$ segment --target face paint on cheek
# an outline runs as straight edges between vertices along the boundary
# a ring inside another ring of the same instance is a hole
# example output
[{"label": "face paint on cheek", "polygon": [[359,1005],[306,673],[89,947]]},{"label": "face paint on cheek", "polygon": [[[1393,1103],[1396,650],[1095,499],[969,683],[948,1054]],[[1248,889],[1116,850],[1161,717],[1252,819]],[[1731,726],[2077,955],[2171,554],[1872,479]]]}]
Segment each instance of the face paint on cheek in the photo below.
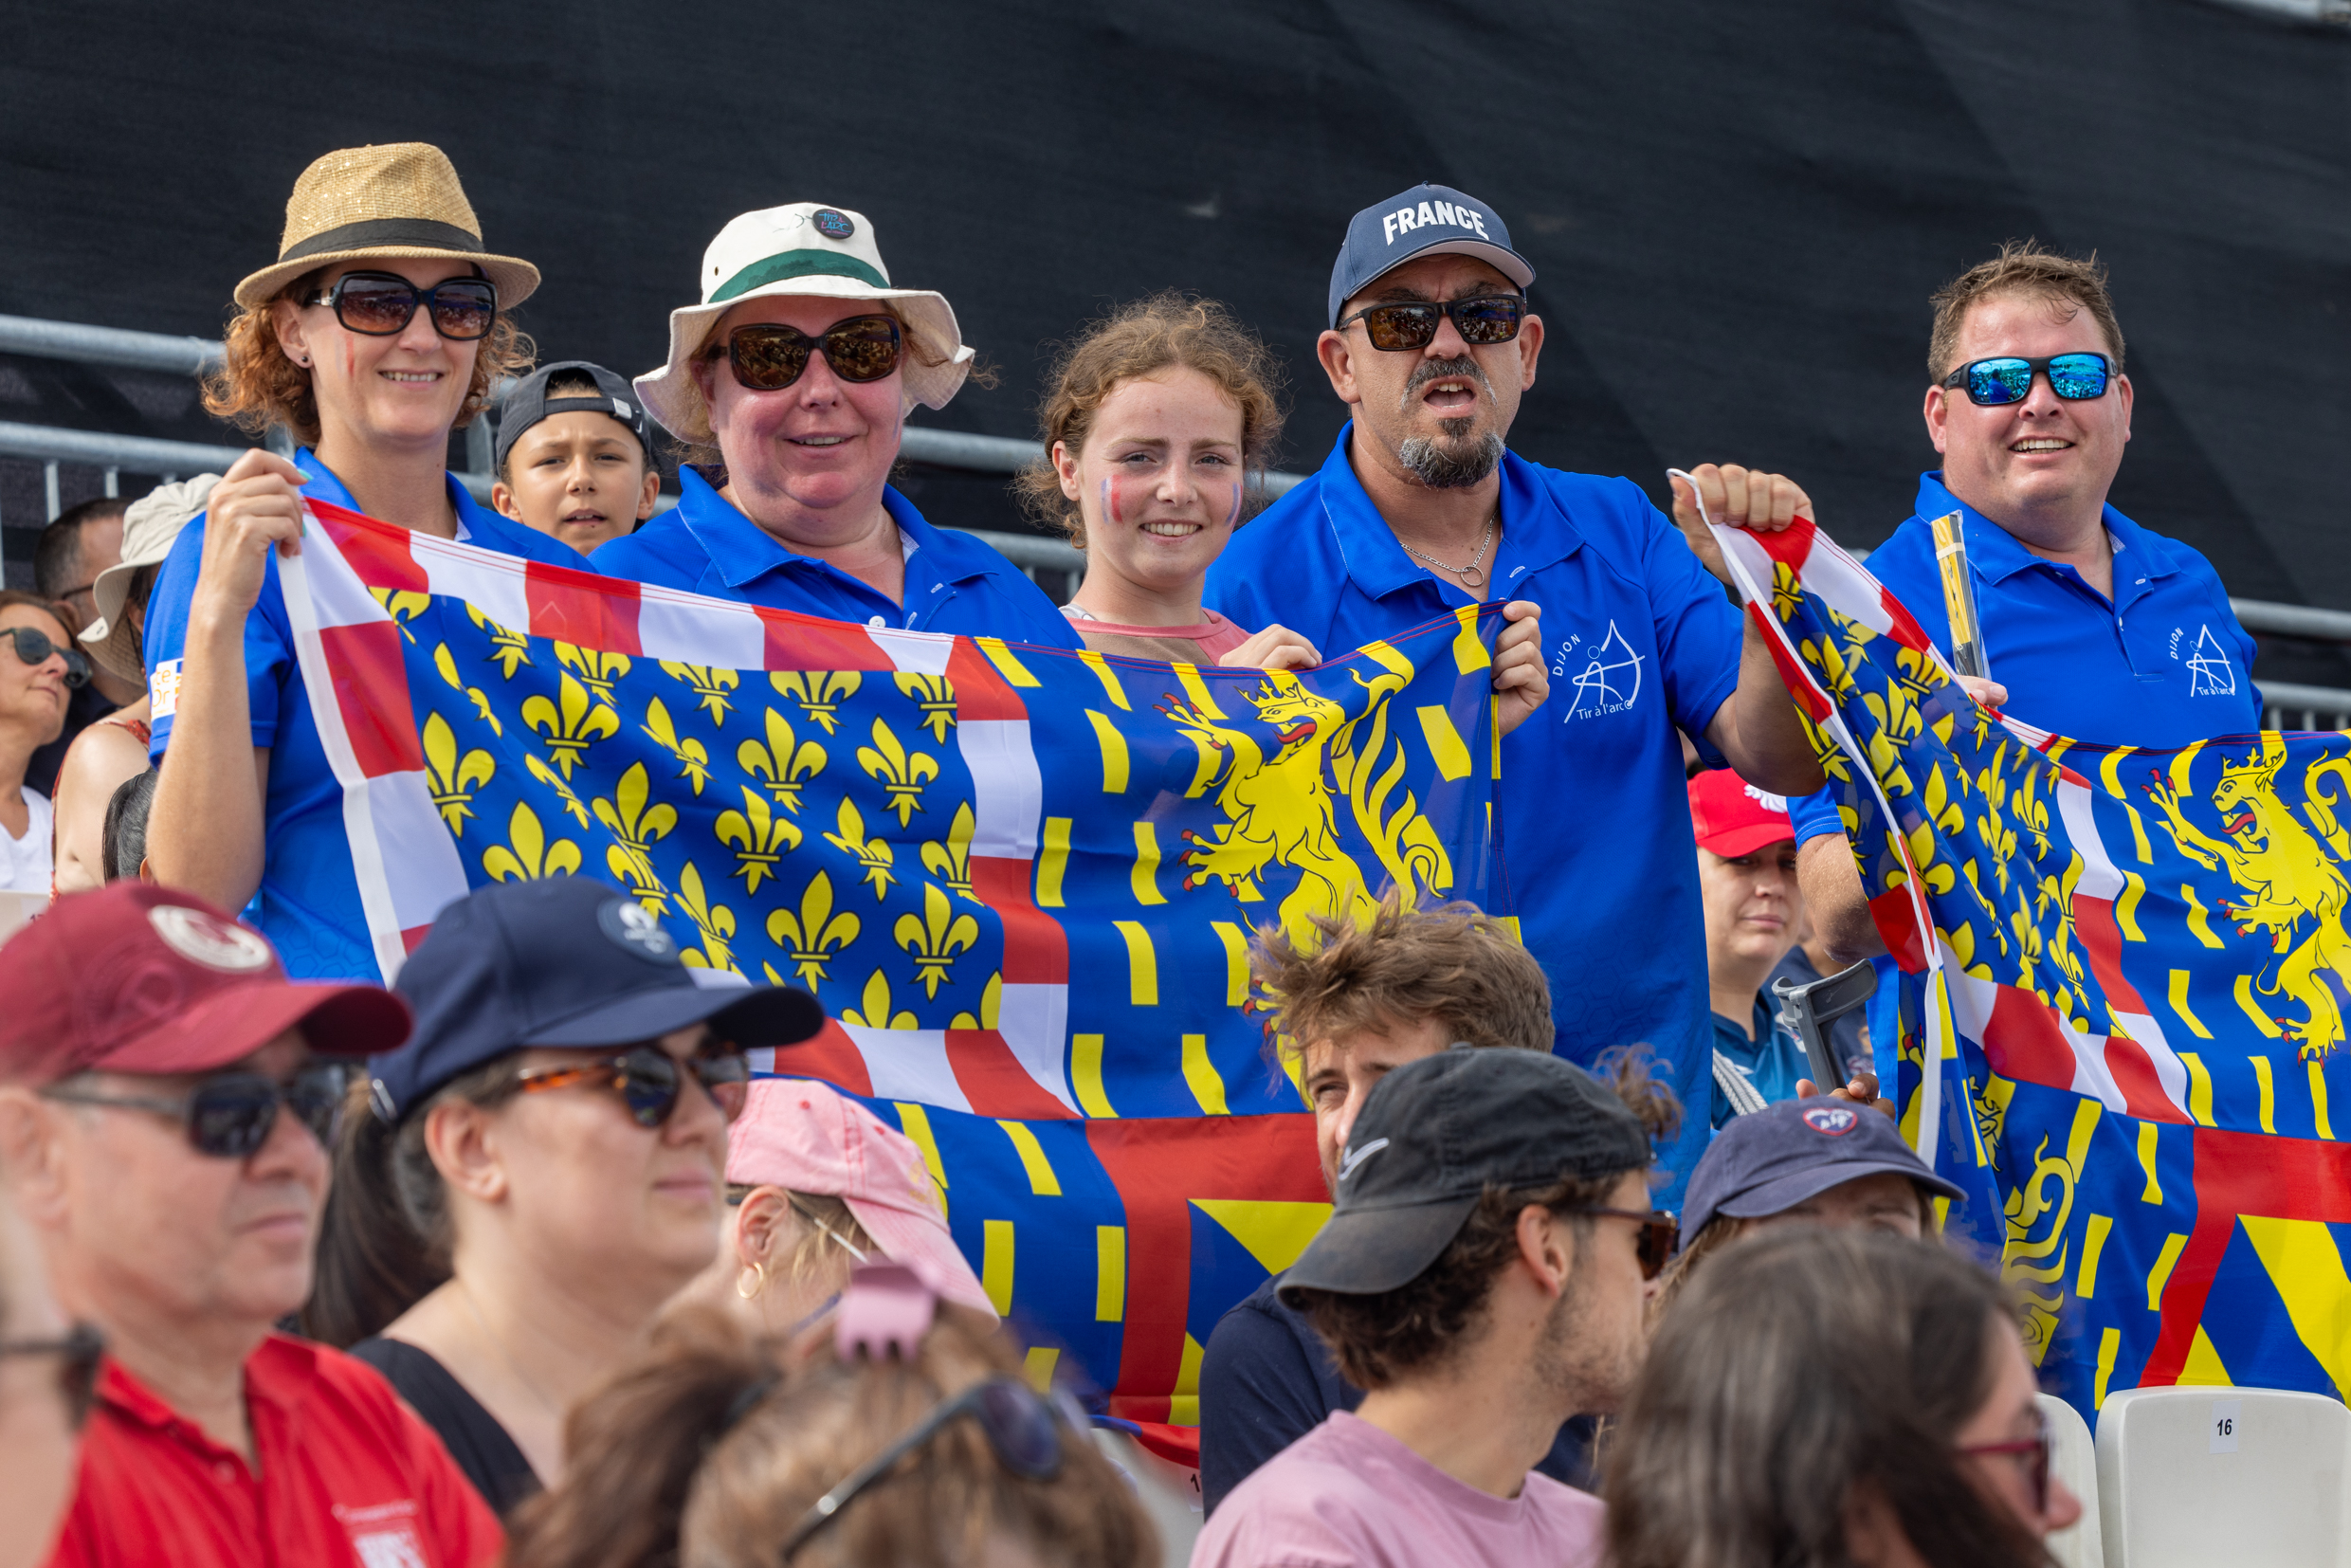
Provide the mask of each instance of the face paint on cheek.
[{"label": "face paint on cheek", "polygon": [[1117,484],[1114,477],[1105,477],[1101,483],[1101,509],[1104,520],[1112,526],[1121,523]]},{"label": "face paint on cheek", "polygon": [[1245,479],[1237,475],[1234,481],[1231,500],[1228,514],[1227,526],[1229,531],[1237,526],[1245,490]]}]

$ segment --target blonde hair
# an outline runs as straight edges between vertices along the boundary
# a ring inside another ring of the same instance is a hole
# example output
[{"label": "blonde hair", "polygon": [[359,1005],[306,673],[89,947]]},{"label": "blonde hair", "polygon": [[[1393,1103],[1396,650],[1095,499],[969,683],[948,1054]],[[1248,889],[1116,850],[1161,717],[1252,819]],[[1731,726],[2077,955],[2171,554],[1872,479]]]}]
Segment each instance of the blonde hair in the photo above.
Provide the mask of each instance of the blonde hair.
[{"label": "blonde hair", "polygon": [[1930,384],[1941,385],[1957,365],[1959,337],[1970,309],[1986,299],[2002,295],[2020,295],[2046,302],[2069,318],[2087,309],[2109,349],[2115,374],[2123,371],[2124,343],[2107,286],[2105,268],[2094,255],[2083,260],[2053,252],[2030,240],[2005,242],[1998,255],[1967,270],[1930,297],[1936,312],[1929,341]]},{"label": "blonde hair", "polygon": [[[312,369],[294,362],[282,350],[276,330],[274,308],[279,300],[301,301],[325,277],[325,268],[301,277],[256,307],[240,307],[226,333],[224,365],[204,377],[202,398],[205,410],[258,436],[273,425],[284,426],[301,445],[315,446],[321,434]],[[529,373],[537,348],[501,309],[485,337],[479,339],[466,396],[451,428],[463,428],[490,405],[489,390],[498,380]]]},{"label": "blonde hair", "polygon": [[1080,549],[1086,544],[1081,511],[1063,492],[1050,455],[1057,442],[1073,453],[1082,451],[1102,406],[1123,384],[1178,365],[1207,375],[1241,410],[1244,474],[1253,480],[1250,512],[1263,505],[1263,478],[1284,428],[1280,364],[1260,339],[1217,301],[1170,290],[1136,302],[1095,323],[1061,351],[1049,374],[1051,388],[1039,408],[1040,432],[1047,457],[1017,475],[1012,484],[1017,498],[1039,524],[1064,532]]}]

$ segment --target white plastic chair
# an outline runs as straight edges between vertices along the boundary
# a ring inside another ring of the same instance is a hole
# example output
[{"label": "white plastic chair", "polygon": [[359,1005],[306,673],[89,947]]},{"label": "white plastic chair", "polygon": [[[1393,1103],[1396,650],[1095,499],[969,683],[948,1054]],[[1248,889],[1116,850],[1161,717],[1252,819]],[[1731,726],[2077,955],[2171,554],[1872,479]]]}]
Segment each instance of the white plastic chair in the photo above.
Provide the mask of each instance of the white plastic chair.
[{"label": "white plastic chair", "polygon": [[2339,1568],[2351,1561],[2351,1412],[2336,1399],[2317,1395],[2226,1386],[2132,1389],[2110,1395],[2101,1410],[2096,1440],[2099,1500],[2106,1568],[2171,1568],[2175,1565],[2244,1564],[2273,1568]]},{"label": "white plastic chair", "polygon": [[2069,1402],[2044,1393],[2035,1398],[2052,1435],[2051,1477],[2079,1497],[2083,1510],[2079,1522],[2068,1529],[2049,1536],[2045,1543],[2060,1568],[2106,1568],[2098,1499],[2097,1453],[2090,1427]]}]

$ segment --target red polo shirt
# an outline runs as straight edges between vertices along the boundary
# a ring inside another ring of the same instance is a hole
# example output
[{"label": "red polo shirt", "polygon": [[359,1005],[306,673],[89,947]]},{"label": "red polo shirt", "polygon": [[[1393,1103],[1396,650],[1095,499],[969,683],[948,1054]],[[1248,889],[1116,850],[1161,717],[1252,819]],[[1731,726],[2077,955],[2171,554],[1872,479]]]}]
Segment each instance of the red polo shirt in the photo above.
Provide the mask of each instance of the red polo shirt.
[{"label": "red polo shirt", "polygon": [[476,1568],[495,1562],[504,1547],[501,1528],[435,1436],[374,1369],[325,1346],[273,1334],[246,1361],[244,1379],[259,1474],[109,1358],[84,1436],[78,1490],[52,1559],[53,1567],[168,1562],[178,1568],[246,1568],[250,1565],[317,1568]]}]

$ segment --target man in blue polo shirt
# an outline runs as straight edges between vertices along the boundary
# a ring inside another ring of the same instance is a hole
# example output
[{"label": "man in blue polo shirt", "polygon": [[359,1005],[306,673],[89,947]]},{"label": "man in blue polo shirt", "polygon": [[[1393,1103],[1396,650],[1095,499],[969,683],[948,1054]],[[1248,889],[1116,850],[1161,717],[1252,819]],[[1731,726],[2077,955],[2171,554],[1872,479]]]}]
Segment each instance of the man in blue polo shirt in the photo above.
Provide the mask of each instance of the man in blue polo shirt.
[{"label": "man in blue polo shirt", "polygon": [[[1534,373],[1543,327],[1523,294],[1535,275],[1491,208],[1457,191],[1424,184],[1356,215],[1334,267],[1319,356],[1335,391],[1354,414],[1320,470],[1239,531],[1208,576],[1207,604],[1244,626],[1281,622],[1327,650],[1351,648],[1494,596],[1540,612],[1552,692],[1546,705],[1504,741],[1503,818],[1521,935],[1549,976],[1558,1051],[1586,1063],[1610,1046],[1648,1043],[1668,1062],[1685,1104],[1704,1103],[1711,1057],[1704,944],[1677,729],[1706,739],[1747,777],[1780,793],[1805,794],[1822,782],[1769,655],[1683,539],[1631,482],[1553,471],[1510,453],[1503,443]],[[1715,520],[1770,529],[1810,506],[1785,478],[1707,465],[1696,471]],[[1706,1118],[1691,1116],[1666,1163],[1685,1175],[1706,1139]],[[1695,499],[1677,483],[1675,503],[1696,522]]]},{"label": "man in blue polo shirt", "polygon": [[872,627],[995,637],[1071,648],[1082,647],[1070,624],[1017,567],[975,538],[932,526],[886,479],[898,457],[904,418],[915,404],[942,408],[965,380],[973,355],[943,295],[891,286],[868,220],[855,211],[805,202],[739,215],[705,250],[700,302],[672,312],[668,362],[634,382],[640,399],[667,430],[691,445],[719,448],[720,469],[682,468],[679,506],[593,553],[605,574]]},{"label": "man in blue polo shirt", "polygon": [[[2135,523],[2105,501],[2131,433],[2132,385],[2123,372],[2124,345],[2101,266],[2021,243],[1964,273],[1936,295],[1924,421],[1945,465],[1922,476],[1916,511],[1867,564],[1947,653],[1952,640],[1929,520],[1959,512],[1990,675],[2006,690],[2004,712],[2073,738],[2160,749],[2261,728],[2262,702],[2251,677],[2255,646],[2235,619],[2220,578],[2201,553]],[[1800,866],[1806,899],[1834,955],[1850,959],[1883,952],[1849,852],[1824,839],[1807,845]]]}]

